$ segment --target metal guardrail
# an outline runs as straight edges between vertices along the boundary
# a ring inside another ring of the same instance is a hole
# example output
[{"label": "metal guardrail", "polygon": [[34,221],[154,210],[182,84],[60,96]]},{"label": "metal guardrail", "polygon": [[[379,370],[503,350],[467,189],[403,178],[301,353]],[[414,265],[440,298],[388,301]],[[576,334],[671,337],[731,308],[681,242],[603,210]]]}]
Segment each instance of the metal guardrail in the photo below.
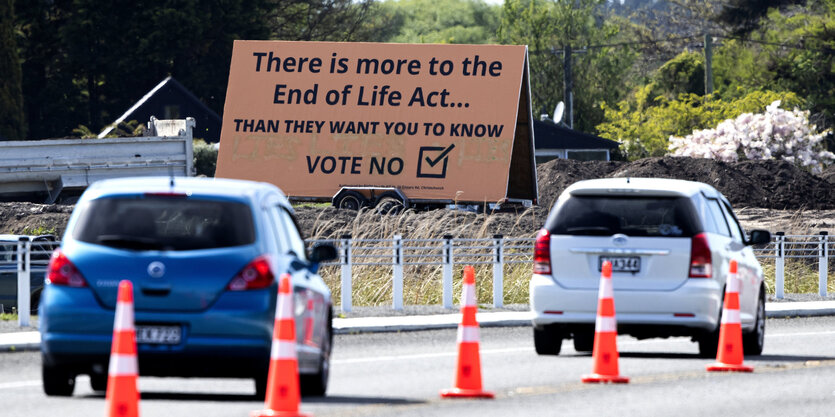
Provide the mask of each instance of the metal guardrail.
[{"label": "metal guardrail", "polygon": [[[532,261],[534,238],[508,238],[497,234],[492,238],[471,239],[453,238],[447,235],[442,239],[404,239],[397,235],[390,239],[353,239],[347,235],[335,240],[310,240],[307,244],[330,243],[336,246],[340,255],[337,261],[321,264],[341,267],[341,307],[343,312],[350,312],[352,307],[352,267],[357,266],[392,266],[393,309],[398,310],[403,309],[403,270],[404,266],[435,265],[443,267],[443,290],[442,305],[446,308],[453,308],[452,275],[454,264],[493,265],[493,306],[502,307],[504,268],[506,264],[527,263]],[[835,257],[831,249],[833,242],[827,232],[816,235],[786,235],[782,232],[777,232],[769,244],[754,248],[754,252],[759,260],[775,259],[775,292],[778,299],[784,298],[785,259],[816,259],[818,263],[819,295],[827,296],[828,262]]]},{"label": "metal guardrail", "polygon": [[440,239],[404,239],[398,235],[390,239],[352,239],[348,235],[336,240],[310,240],[307,244],[329,243],[334,244],[339,252],[339,260],[321,264],[341,267],[341,310],[348,313],[352,307],[352,267],[357,266],[392,266],[393,308],[397,310],[403,309],[403,268],[410,266],[442,266],[442,305],[446,308],[453,308],[453,269],[456,264],[479,265],[493,265],[493,298],[495,307],[503,307],[503,281],[505,264],[531,263],[534,238],[508,238],[497,234],[492,238],[475,239],[457,238],[448,235]]},{"label": "metal guardrail", "polygon": [[[17,311],[31,311],[31,275],[33,268],[44,270],[48,264],[51,255],[58,242],[51,240],[32,240],[27,236],[22,236],[15,242],[0,242],[0,272],[16,272],[17,277],[16,288],[16,305]],[[17,314],[20,327],[30,325],[30,314]],[[4,288],[10,288],[12,285],[3,285]]]},{"label": "metal guardrail", "polygon": [[[392,266],[393,309],[398,310],[403,309],[403,284],[404,268],[411,266],[440,266],[442,270],[442,284],[443,288],[442,305],[446,308],[453,308],[453,270],[455,265],[492,265],[493,275],[493,306],[503,307],[503,283],[505,265],[531,263],[534,238],[517,238],[495,235],[491,238],[470,239],[466,238],[454,238],[448,235],[440,239],[404,239],[398,235],[390,239],[354,239],[346,235],[339,239],[331,240],[309,240],[307,244],[331,243],[337,247],[339,255],[338,260],[321,264],[325,266],[335,266],[340,268],[341,310],[350,313],[352,306],[352,269],[356,266]],[[816,259],[818,264],[819,295],[827,296],[828,260],[835,258],[832,249],[832,239],[826,231],[816,235],[787,235],[778,231],[769,244],[753,249],[759,260],[775,259],[775,292],[777,298],[784,298],[785,266],[786,259]],[[23,238],[17,243],[0,243],[0,268],[17,268],[18,280],[18,311],[29,307],[29,287],[29,276],[31,268],[36,265],[46,265],[48,256],[56,242],[33,242]],[[28,315],[20,315],[20,321],[24,320],[28,323]]]}]

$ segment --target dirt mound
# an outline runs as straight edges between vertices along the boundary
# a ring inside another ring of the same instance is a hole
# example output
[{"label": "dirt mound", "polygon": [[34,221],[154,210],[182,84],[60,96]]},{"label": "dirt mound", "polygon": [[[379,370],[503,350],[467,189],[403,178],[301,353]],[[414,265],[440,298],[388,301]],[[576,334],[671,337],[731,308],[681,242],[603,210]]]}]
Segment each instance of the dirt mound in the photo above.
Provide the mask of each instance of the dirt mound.
[{"label": "dirt mound", "polygon": [[[532,237],[542,225],[552,204],[563,190],[576,181],[604,177],[662,177],[701,181],[716,187],[731,200],[744,226],[799,232],[826,230],[832,227],[835,210],[835,166],[831,167],[821,176],[815,176],[782,161],[750,161],[727,163],[704,159],[663,157],[643,159],[629,163],[621,162],[554,160],[537,167],[539,187],[539,206],[520,213],[479,214],[452,210],[408,211],[398,216],[382,216],[369,209],[359,213],[320,206],[299,206],[296,210],[300,225],[307,238],[336,239],[348,233],[354,238],[385,238],[398,234],[406,238],[439,238],[446,234],[470,238],[490,237],[495,235]],[[62,234],[74,206],[19,203],[0,203],[0,233]]]},{"label": "dirt mound", "polygon": [[74,206],[70,205],[56,205],[10,202],[0,202],[0,233],[17,234],[53,234],[61,236]]},{"label": "dirt mound", "polygon": [[835,164],[833,164],[821,173],[820,177],[826,180],[831,183],[835,184]]},{"label": "dirt mound", "polygon": [[730,163],[708,159],[671,157],[641,159],[630,163],[604,162],[584,162],[556,160],[540,165],[537,170],[539,181],[540,203],[545,207],[550,207],[562,191],[573,182],[585,179],[609,177],[654,177],[679,179],[703,182],[713,186],[725,195],[735,207],[755,207],[777,209],[835,209],[835,188],[825,179],[811,174],[785,161],[745,161]]},{"label": "dirt mound", "polygon": [[538,204],[547,210],[551,207],[563,190],[575,182],[582,180],[606,177],[626,163],[622,162],[591,161],[585,162],[563,159],[556,159],[537,166],[537,175],[539,198]]}]

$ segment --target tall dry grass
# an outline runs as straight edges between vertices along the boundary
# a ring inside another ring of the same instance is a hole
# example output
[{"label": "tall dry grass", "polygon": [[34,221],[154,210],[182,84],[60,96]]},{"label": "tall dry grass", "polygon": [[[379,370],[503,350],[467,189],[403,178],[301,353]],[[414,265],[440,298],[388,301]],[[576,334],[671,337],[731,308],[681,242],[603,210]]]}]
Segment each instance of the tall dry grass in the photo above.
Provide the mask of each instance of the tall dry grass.
[{"label": "tall dry grass", "polygon": [[[452,210],[435,210],[424,212],[408,210],[396,215],[381,215],[371,210],[363,210],[350,218],[334,214],[334,210],[321,210],[314,220],[309,239],[337,239],[346,234],[350,235],[354,243],[353,252],[353,263],[392,263],[393,249],[375,250],[364,250],[357,247],[390,245],[390,242],[361,242],[366,239],[390,239],[399,234],[404,239],[441,239],[446,235],[466,239],[492,238],[494,234],[502,234],[506,237],[534,237],[539,227],[537,220],[544,220],[538,210],[530,209],[520,214],[482,214]],[[389,265],[353,265],[352,270],[352,304],[356,306],[392,305],[393,300],[393,267]],[[419,258],[406,259],[403,274],[403,301],[405,305],[431,305],[443,304],[443,265],[407,265],[411,262],[417,262]],[[527,263],[505,265],[503,285],[504,304],[527,303],[531,264]],[[474,265],[476,273],[477,301],[482,304],[493,304],[492,265]],[[332,291],[333,299],[338,303],[341,298],[341,271],[339,266],[322,266],[320,273]],[[404,254],[417,253],[436,255],[425,261],[440,262],[442,253],[439,242],[407,242],[403,245],[425,248],[404,251]],[[461,289],[463,264],[457,258],[453,270],[453,298],[457,304]],[[487,261],[491,258],[485,256],[476,259]],[[462,241],[458,246],[469,244]]]}]

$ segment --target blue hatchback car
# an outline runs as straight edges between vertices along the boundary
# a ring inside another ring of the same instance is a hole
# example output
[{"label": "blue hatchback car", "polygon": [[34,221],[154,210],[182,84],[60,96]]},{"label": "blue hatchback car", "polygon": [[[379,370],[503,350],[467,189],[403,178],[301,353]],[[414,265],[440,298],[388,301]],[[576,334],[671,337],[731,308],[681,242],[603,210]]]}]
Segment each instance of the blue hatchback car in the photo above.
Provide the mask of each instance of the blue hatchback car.
[{"label": "blue hatchback car", "polygon": [[303,395],[324,395],[327,387],[332,336],[332,304],[329,290],[317,272],[319,262],[336,258],[334,246],[322,245],[307,251],[288,201],[278,188],[270,184],[226,179],[145,177],[107,180],[93,184],[78,200],[60,246],[50,259],[40,306],[40,318],[43,388],[47,395],[72,396],[76,374],[89,374],[93,390],[105,391],[118,284],[124,278],[133,282],[139,369],[140,375],[157,376],[254,378],[256,395],[263,396],[266,390],[279,275],[289,273],[293,279],[300,379]]}]

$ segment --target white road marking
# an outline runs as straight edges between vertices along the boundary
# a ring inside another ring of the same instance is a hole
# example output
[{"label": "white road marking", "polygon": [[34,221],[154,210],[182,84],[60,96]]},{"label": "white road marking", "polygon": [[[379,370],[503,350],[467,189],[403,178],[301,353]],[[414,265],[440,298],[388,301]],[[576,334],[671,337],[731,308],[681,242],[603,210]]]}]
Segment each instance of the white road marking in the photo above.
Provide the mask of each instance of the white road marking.
[{"label": "white road marking", "polygon": [[[0,383],[0,390],[20,388],[36,387],[40,387],[42,384],[42,380],[38,379],[39,380],[20,381],[12,382]],[[86,375],[79,375],[76,379],[76,386],[80,383],[89,383],[89,377]]]},{"label": "white road marking", "polygon": [[35,380],[33,381],[22,381],[14,382],[0,383],[0,390],[19,388],[39,386],[41,385],[41,380]]}]

